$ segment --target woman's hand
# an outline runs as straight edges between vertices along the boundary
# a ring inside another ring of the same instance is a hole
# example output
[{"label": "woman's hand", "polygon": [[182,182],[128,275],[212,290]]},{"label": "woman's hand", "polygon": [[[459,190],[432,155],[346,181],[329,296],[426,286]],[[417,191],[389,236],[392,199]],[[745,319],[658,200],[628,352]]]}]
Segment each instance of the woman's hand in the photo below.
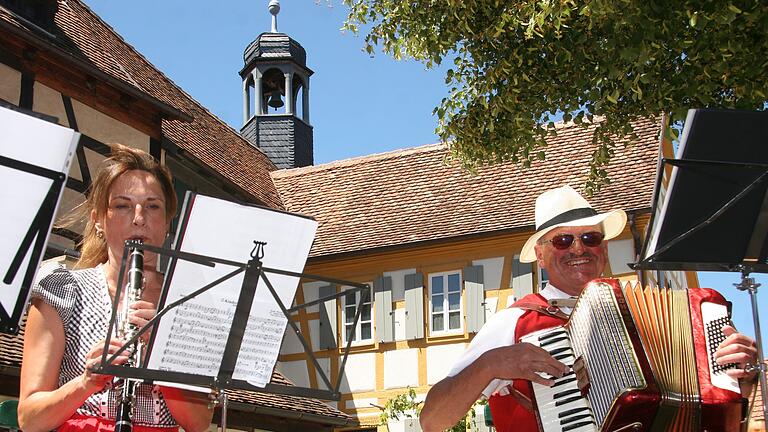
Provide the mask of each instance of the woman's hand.
[{"label": "woman's hand", "polygon": [[[140,300],[132,303],[129,307],[129,311],[128,318],[129,322],[137,326],[138,329],[143,328],[148,322],[151,319],[156,315],[157,311],[155,304],[145,300]],[[143,333],[141,337],[142,342],[147,343],[150,335],[150,331],[149,329]]]},{"label": "woman's hand", "polygon": [[[85,370],[81,378],[83,386],[91,393],[95,393],[101,390],[105,385],[115,379],[113,375],[107,375],[96,373],[93,371],[101,362],[101,358],[104,351],[104,341],[103,339],[94,345],[85,357]],[[107,349],[107,358],[110,358],[123,344],[120,340],[112,338],[109,342]],[[110,363],[116,365],[125,364],[128,360],[129,351],[125,350]]]}]

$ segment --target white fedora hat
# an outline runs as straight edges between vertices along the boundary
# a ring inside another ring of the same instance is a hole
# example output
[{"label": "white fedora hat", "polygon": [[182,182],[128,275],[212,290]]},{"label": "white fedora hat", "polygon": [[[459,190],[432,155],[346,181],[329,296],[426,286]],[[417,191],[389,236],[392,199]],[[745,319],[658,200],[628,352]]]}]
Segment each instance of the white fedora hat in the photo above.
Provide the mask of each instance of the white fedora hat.
[{"label": "white fedora hat", "polygon": [[614,210],[604,213],[599,213],[572,187],[566,185],[561,187],[546,191],[537,197],[535,205],[535,215],[536,233],[529,238],[523,247],[520,256],[520,261],[526,263],[537,261],[535,246],[540,238],[553,229],[566,226],[588,226],[602,224],[604,239],[608,240],[617,236],[623,231],[627,218],[626,213],[622,210]]}]

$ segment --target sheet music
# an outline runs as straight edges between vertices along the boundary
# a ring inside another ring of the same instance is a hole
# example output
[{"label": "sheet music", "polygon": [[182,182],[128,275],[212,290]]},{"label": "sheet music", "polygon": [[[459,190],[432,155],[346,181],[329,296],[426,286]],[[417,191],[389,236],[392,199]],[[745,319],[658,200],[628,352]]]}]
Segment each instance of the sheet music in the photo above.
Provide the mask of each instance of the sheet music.
[{"label": "sheet music", "polygon": [[[32,224],[54,183],[53,179],[7,165],[4,163],[0,165],[0,181],[6,186],[0,189],[0,201],[12,207],[12,211],[5,211],[0,214],[0,242],[4,247],[0,248],[0,304],[7,314],[12,315],[20,295],[26,295],[29,287],[22,287],[22,283],[28,272],[36,272],[39,262],[30,262],[36,237],[25,252],[21,266],[13,279],[9,284],[3,281]],[[8,163],[17,161],[26,163],[67,175],[80,134],[71,129],[12,110],[0,107],[0,156],[11,159]],[[47,240],[51,226],[41,227]],[[53,207],[55,209],[61,196],[60,192]],[[49,220],[53,221],[52,213]]]},{"label": "sheet music", "polygon": [[[250,260],[255,241],[266,242],[262,262],[264,267],[297,272],[302,272],[317,228],[317,222],[309,218],[257,207],[244,206],[202,195],[195,195],[191,206],[185,206],[189,214],[186,230],[177,239],[183,251],[244,263]],[[151,369],[174,371],[215,377],[218,373],[245,273],[240,274],[186,302],[164,316],[158,327],[155,342],[148,366]],[[256,292],[233,377],[261,387],[269,383],[287,321],[265,284],[260,279]],[[179,259],[169,282],[166,305],[234,271],[234,267],[218,264],[212,268]],[[297,277],[267,274],[281,301],[287,307],[291,306],[299,281]]]}]

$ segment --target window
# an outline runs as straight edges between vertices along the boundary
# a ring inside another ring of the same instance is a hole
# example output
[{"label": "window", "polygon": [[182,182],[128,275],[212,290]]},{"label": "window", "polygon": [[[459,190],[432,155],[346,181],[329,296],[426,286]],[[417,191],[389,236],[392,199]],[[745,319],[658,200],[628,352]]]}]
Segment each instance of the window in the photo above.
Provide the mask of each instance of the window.
[{"label": "window", "polygon": [[[350,338],[353,344],[357,344],[372,343],[373,339],[372,314],[372,293],[369,292],[368,298],[366,302],[361,305],[362,309],[359,320],[355,326],[354,321],[360,299],[364,291],[354,291],[346,294],[343,298],[343,307],[342,318],[344,325],[344,345]],[[346,290],[352,287],[342,287]],[[372,287],[372,282],[367,284]]]},{"label": "window", "polygon": [[458,333],[462,331],[461,308],[461,273],[457,271],[455,272],[449,272],[433,274],[429,275],[430,295],[430,328],[432,334],[447,333]]},{"label": "window", "polygon": [[537,266],[538,271],[539,291],[543,289],[547,284],[549,279],[548,274],[546,270],[542,268]]}]

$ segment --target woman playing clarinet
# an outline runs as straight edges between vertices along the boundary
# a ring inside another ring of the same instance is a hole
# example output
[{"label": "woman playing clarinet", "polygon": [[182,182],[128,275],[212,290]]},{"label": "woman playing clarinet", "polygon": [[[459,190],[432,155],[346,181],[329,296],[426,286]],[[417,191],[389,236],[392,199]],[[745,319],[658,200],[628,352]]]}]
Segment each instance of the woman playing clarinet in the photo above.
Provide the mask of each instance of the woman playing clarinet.
[{"label": "woman playing clarinet", "polygon": [[[62,431],[114,431],[116,413],[121,393],[121,383],[112,376],[93,373],[92,369],[100,363],[114,300],[125,241],[137,240],[147,245],[162,246],[177,207],[176,196],[168,170],[143,151],[115,145],[94,181],[81,211],[86,224],[77,270],[71,271],[63,268],[43,269],[33,290],[25,334],[18,415],[20,427],[26,432],[57,430]],[[132,413],[132,427],[135,432],[176,431],[179,426],[190,432],[207,430],[213,415],[206,396],[170,387],[142,384],[137,386]],[[156,270],[157,256],[147,252],[144,261],[142,298],[130,304],[127,317],[118,317],[140,327],[155,315],[163,276]],[[108,346],[109,355],[114,354],[124,341],[113,337]],[[124,364],[130,358],[123,352],[113,363]]]}]

